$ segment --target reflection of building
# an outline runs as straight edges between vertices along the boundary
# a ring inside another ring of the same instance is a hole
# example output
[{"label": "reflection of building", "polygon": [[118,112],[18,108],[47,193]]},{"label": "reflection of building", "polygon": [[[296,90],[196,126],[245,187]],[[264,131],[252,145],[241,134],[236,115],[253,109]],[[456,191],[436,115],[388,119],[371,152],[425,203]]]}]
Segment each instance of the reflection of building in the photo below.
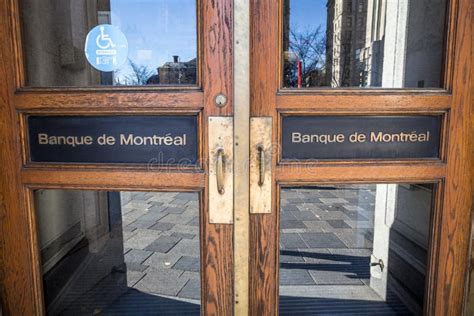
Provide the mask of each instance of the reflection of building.
[{"label": "reflection of building", "polygon": [[180,62],[178,56],[173,56],[173,62],[167,62],[161,66],[157,68],[157,74],[151,77],[147,80],[147,84],[196,84],[196,77],[197,69],[196,58],[193,59],[187,62]]},{"label": "reflection of building", "polygon": [[363,81],[363,68],[361,65],[359,55],[365,44],[367,0],[354,0],[350,1],[344,0],[329,0],[327,4],[326,57],[326,68],[327,66],[326,78],[328,85],[335,87],[354,86],[359,86]]}]

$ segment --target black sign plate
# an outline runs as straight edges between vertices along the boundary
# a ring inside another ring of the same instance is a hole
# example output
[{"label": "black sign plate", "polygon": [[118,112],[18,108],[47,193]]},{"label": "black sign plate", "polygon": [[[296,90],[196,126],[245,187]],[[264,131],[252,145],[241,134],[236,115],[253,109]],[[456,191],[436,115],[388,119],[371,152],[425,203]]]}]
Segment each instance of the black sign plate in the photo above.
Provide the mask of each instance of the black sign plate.
[{"label": "black sign plate", "polygon": [[423,116],[285,116],[282,120],[282,160],[328,160],[351,159],[406,159],[439,158],[441,116],[433,116],[425,115]]},{"label": "black sign plate", "polygon": [[34,162],[67,163],[122,163],[145,164],[174,165],[195,165],[198,160],[198,143],[197,116],[132,116],[128,116],[28,116],[28,125],[30,160]]}]

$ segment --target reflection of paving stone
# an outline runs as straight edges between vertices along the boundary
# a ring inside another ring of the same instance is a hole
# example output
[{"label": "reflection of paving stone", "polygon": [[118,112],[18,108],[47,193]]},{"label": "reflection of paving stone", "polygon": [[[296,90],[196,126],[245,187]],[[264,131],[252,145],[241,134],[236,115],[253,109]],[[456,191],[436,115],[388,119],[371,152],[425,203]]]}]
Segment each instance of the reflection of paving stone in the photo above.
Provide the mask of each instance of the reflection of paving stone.
[{"label": "reflection of paving stone", "polygon": [[171,228],[175,226],[175,224],[171,223],[162,222],[158,222],[156,223],[150,227],[149,228],[149,229],[161,231],[167,231],[171,229]]},{"label": "reflection of paving stone", "polygon": [[180,240],[180,238],[168,236],[160,236],[148,246],[147,246],[145,250],[156,252],[166,253],[172,249]]},{"label": "reflection of paving stone", "polygon": [[300,262],[304,262],[304,260],[302,256],[300,254],[295,252],[294,254],[289,255],[285,255],[280,253],[280,263],[291,263]]},{"label": "reflection of paving stone", "polygon": [[175,269],[187,271],[199,272],[200,268],[200,262],[199,258],[196,257],[182,256],[176,263],[173,267],[173,269]]},{"label": "reflection of paving stone", "polygon": [[128,270],[127,273],[127,286],[132,287],[140,280],[141,280],[145,273],[137,271],[132,271]]},{"label": "reflection of paving stone", "polygon": [[173,233],[169,236],[171,236],[184,239],[193,239],[197,236],[195,234],[191,234],[175,232],[171,232]]},{"label": "reflection of paving stone", "polygon": [[182,289],[177,296],[180,297],[194,299],[199,300],[200,298],[200,292],[201,288],[200,281],[199,279],[190,279]]},{"label": "reflection of paving stone", "polygon": [[148,212],[137,219],[137,221],[148,221],[155,222],[157,221],[166,215],[166,214],[160,211],[148,211]]},{"label": "reflection of paving stone", "polygon": [[293,228],[306,228],[306,227],[302,221],[298,220],[282,220],[280,224],[280,228],[282,229]]},{"label": "reflection of paving stone", "polygon": [[307,248],[307,246],[301,237],[300,234],[294,233],[289,233],[287,234],[281,234],[280,241],[282,245],[282,249],[290,249]]},{"label": "reflection of paving stone", "polygon": [[146,274],[135,286],[135,288],[141,291],[154,293],[159,294],[167,295],[176,296],[188,281],[188,278],[181,278],[183,271],[171,269],[163,270],[156,269],[150,268],[146,273]]},{"label": "reflection of paving stone", "polygon": [[296,212],[292,211],[290,213],[298,220],[303,220],[301,221],[310,220],[316,220],[316,217],[313,212],[309,211],[300,211]]},{"label": "reflection of paving stone", "polygon": [[[341,231],[335,233],[340,240],[348,247],[346,248],[372,248],[372,242],[369,240],[364,236],[364,232],[360,230],[356,231],[344,232]],[[337,247],[327,246],[329,247],[327,248],[339,248]]]},{"label": "reflection of paving stone", "polygon": [[294,268],[290,269],[285,269],[281,268],[280,271],[280,284],[283,285],[310,285],[315,284],[315,283],[313,279],[306,269],[298,269]]},{"label": "reflection of paving stone", "polygon": [[130,262],[128,263],[126,263],[127,271],[144,272],[148,267],[148,266],[136,263]]},{"label": "reflection of paving stone", "polygon": [[131,249],[130,251],[125,254],[124,258],[125,262],[130,263],[137,263],[139,264],[143,262],[149,257],[153,254],[153,252],[144,250],[136,249]]},{"label": "reflection of paving stone", "polygon": [[304,233],[300,234],[302,238],[310,248],[346,248],[345,244],[333,233]]},{"label": "reflection of paving stone", "polygon": [[192,226],[199,226],[200,222],[199,224],[199,217],[195,216],[197,217],[195,217],[190,221],[187,223],[187,225]]},{"label": "reflection of paving stone", "polygon": [[173,253],[178,254],[183,256],[198,257],[199,257],[200,253],[200,244],[198,239],[189,240],[187,239],[182,239],[175,247],[172,251]]},{"label": "reflection of paving stone", "polygon": [[352,227],[348,225],[342,220],[327,220],[326,222],[331,226],[334,228],[350,228]]},{"label": "reflection of paving stone", "polygon": [[143,249],[145,248],[158,238],[159,234],[159,232],[153,230],[149,230],[137,229],[135,234],[123,243],[125,248],[139,249]]},{"label": "reflection of paving stone", "polygon": [[183,207],[168,207],[165,209],[165,213],[166,212],[170,214],[182,214],[185,210],[185,208]]},{"label": "reflection of paving stone", "polygon": [[146,229],[153,225],[156,222],[154,221],[147,221],[137,220],[133,222],[125,227],[124,228],[125,231],[133,231],[136,229]]},{"label": "reflection of paving stone", "polygon": [[368,221],[368,219],[358,212],[347,211],[343,211],[343,212],[349,219],[357,221]]},{"label": "reflection of paving stone", "polygon": [[156,252],[146,260],[143,264],[157,269],[171,269],[174,264],[178,261],[181,256],[180,254],[170,253],[166,253],[168,254]]}]

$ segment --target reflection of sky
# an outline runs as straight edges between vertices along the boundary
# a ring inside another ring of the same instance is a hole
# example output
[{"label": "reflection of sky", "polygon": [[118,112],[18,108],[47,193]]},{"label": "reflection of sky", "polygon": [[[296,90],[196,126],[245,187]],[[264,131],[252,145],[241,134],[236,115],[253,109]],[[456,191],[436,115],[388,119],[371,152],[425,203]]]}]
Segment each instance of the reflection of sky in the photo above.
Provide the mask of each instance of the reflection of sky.
[{"label": "reflection of sky", "polygon": [[110,0],[111,12],[111,24],[120,28],[127,38],[129,43],[129,58],[138,65],[143,65],[156,72],[156,68],[173,59],[172,55],[178,55],[181,61],[188,61],[196,57],[197,46],[196,21],[196,0]]},{"label": "reflection of sky", "polygon": [[297,32],[308,30],[313,30],[321,25],[321,29],[324,33],[326,28],[327,10],[326,5],[328,1],[326,0],[290,0],[290,25],[291,29]]}]

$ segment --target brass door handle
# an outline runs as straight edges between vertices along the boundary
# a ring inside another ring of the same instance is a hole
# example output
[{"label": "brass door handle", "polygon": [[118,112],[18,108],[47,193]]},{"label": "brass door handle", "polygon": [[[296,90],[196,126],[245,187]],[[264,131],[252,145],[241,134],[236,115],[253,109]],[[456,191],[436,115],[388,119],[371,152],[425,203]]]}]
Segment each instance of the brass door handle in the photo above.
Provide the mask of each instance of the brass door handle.
[{"label": "brass door handle", "polygon": [[225,166],[224,157],[224,153],[223,149],[219,149],[217,150],[216,169],[216,173],[217,187],[219,194],[223,195],[225,191],[224,186],[224,172]]},{"label": "brass door handle", "polygon": [[262,146],[258,146],[257,149],[258,153],[257,154],[258,164],[259,172],[259,176],[258,185],[261,186],[264,184],[265,170],[265,154],[264,150]]}]

